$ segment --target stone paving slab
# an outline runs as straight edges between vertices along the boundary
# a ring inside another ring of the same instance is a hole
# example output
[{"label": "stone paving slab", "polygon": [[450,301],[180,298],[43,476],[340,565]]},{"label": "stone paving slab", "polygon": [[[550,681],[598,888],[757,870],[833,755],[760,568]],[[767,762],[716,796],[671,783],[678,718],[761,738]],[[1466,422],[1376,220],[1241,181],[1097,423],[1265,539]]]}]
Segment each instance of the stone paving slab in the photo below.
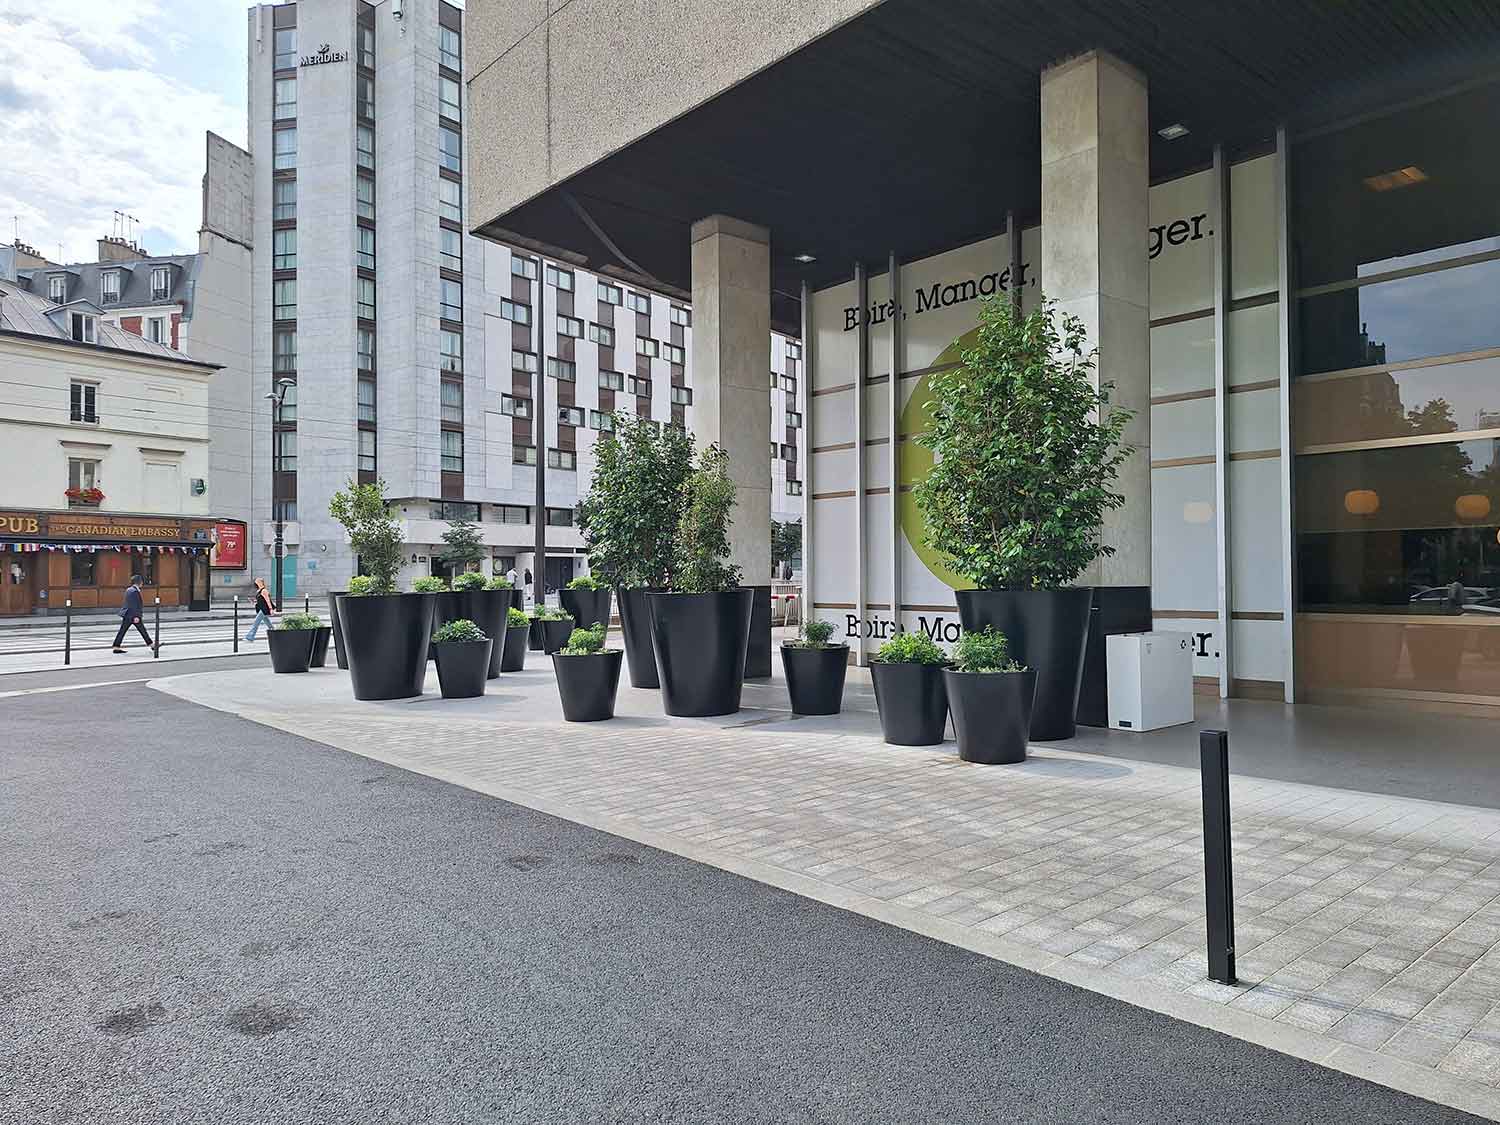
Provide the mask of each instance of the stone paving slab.
[{"label": "stone paving slab", "polygon": [[747,686],[748,711],[716,720],[668,720],[653,693],[622,687],[618,719],[609,724],[564,724],[548,664],[495,680],[482,700],[355,703],[344,672],[275,677],[261,669],[155,680],[162,690],[335,746],[551,811],[795,889],[1079,983],[1477,1112],[1500,1118],[1500,811],[1250,778],[1232,779],[1239,988],[1206,981],[1199,779],[1196,771],[1034,746],[1029,762],[1011,767],[973,766],[957,760],[952,744],[926,749],[887,747],[859,689],[851,713],[831,719],[795,719],[778,684]]}]

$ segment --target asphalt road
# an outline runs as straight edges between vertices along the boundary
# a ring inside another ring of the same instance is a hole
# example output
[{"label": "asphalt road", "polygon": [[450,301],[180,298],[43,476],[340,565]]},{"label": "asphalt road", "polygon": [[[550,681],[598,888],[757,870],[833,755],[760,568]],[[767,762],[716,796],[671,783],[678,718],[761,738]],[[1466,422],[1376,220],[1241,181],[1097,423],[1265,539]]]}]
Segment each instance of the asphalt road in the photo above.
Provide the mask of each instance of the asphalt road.
[{"label": "asphalt road", "polygon": [[1450,1122],[1478,1120],[704,866],[128,685],[0,699],[0,935],[0,1122],[214,1122],[859,1122]]}]

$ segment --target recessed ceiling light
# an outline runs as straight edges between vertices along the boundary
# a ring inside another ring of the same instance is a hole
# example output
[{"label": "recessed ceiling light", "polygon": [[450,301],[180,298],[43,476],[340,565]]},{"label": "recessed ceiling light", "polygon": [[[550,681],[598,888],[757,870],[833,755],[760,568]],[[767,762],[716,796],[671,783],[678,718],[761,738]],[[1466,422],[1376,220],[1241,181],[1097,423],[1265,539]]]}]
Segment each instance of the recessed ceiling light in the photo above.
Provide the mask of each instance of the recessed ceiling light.
[{"label": "recessed ceiling light", "polygon": [[816,256],[804,252],[794,255],[794,261],[801,263],[806,264],[816,261]]},{"label": "recessed ceiling light", "polygon": [[1429,178],[1423,170],[1415,166],[1408,166],[1397,170],[1365,178],[1363,182],[1371,191],[1382,192],[1414,185],[1425,181]]},{"label": "recessed ceiling light", "polygon": [[1167,140],[1175,140],[1187,135],[1190,131],[1186,126],[1180,123],[1174,123],[1158,130],[1158,135]]}]

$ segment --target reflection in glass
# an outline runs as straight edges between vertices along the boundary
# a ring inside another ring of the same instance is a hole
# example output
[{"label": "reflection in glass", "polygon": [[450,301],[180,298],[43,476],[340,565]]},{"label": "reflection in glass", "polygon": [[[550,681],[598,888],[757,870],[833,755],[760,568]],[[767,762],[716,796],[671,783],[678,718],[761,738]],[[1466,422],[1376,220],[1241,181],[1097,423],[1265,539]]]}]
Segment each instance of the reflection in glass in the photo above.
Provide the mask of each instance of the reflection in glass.
[{"label": "reflection in glass", "polygon": [[1500,357],[1436,366],[1324,379],[1298,380],[1293,389],[1293,413],[1298,447],[1500,428]]}]

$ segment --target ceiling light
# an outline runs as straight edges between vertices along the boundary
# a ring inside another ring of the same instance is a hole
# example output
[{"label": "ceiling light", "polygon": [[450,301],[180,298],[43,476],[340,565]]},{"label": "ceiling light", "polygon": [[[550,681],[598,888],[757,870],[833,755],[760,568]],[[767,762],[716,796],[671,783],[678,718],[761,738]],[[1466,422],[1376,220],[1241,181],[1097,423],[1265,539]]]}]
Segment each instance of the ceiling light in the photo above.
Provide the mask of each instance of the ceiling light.
[{"label": "ceiling light", "polygon": [[1158,130],[1158,135],[1167,140],[1175,140],[1187,135],[1190,131],[1186,126],[1180,123],[1173,123]]},{"label": "ceiling light", "polygon": [[816,256],[804,252],[794,255],[794,260],[799,263],[806,264],[816,261]]},{"label": "ceiling light", "polygon": [[1363,182],[1371,191],[1382,192],[1414,185],[1428,180],[1427,174],[1417,166],[1408,166],[1397,170],[1365,178]]}]

